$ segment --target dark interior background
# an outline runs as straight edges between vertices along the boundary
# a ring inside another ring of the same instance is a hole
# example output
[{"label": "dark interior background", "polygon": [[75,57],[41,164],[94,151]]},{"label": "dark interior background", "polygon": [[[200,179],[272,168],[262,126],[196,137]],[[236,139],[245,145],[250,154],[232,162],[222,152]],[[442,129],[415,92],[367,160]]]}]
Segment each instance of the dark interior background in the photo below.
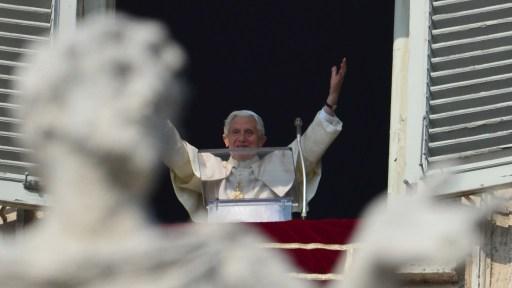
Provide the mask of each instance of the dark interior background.
[{"label": "dark interior background", "polygon": [[[158,20],[167,25],[172,35],[186,49],[188,56],[188,66],[184,74],[190,87],[187,104],[183,110],[182,121],[178,126],[183,137],[198,148],[222,148],[222,130],[224,118],[234,109],[250,109],[260,114],[265,121],[268,140],[266,146],[287,146],[295,137],[294,119],[300,116],[307,126],[322,106],[328,93],[331,66],[339,63],[342,57],[347,57],[348,69],[337,112],[344,124],[343,131],[323,157],[323,177],[317,194],[310,204],[309,219],[334,218],[356,218],[367,203],[376,195],[384,191],[387,184],[387,171],[393,28],[394,1],[350,0],[301,1],[297,0],[219,0],[147,1],[124,0],[117,2],[118,11]],[[151,203],[157,220],[167,223],[187,221],[188,215],[174,195],[167,168],[162,165]]]}]

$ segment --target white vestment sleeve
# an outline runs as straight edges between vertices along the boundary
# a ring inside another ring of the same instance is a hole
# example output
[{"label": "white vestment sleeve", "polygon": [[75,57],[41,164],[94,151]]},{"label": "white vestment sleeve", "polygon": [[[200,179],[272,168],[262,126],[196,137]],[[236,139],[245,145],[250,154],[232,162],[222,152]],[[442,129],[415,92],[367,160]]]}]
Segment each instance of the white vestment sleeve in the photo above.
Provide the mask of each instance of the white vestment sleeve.
[{"label": "white vestment sleeve", "polygon": [[168,143],[167,148],[164,154],[164,162],[170,169],[171,180],[176,196],[186,209],[193,221],[202,221],[206,211],[203,204],[202,190],[197,159],[197,149],[182,139],[174,125],[168,121],[166,135]]},{"label": "white vestment sleeve", "polygon": [[[315,194],[321,177],[321,159],[326,150],[339,134],[342,129],[342,123],[337,116],[330,116],[321,109],[317,114],[313,121],[302,136],[302,146],[306,168],[307,185],[306,189],[307,201],[311,200]],[[296,159],[296,164],[300,169],[300,161],[298,161],[298,149],[296,140],[289,146],[291,146]],[[301,173],[297,173],[297,177],[302,178]]]}]

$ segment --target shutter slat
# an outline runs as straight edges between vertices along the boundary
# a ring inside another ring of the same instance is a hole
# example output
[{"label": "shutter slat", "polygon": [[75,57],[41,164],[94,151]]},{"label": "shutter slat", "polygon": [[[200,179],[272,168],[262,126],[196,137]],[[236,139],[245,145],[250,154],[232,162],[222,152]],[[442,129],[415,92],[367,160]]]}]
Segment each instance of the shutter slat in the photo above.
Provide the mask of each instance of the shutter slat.
[{"label": "shutter slat", "polygon": [[430,101],[430,114],[433,115],[440,114],[452,111],[468,109],[476,107],[492,105],[509,101],[512,99],[512,87],[503,89],[490,91],[453,97],[434,100]]},{"label": "shutter slat", "polygon": [[0,172],[0,181],[20,182],[23,183],[25,178],[24,175],[8,173],[6,172]]},{"label": "shutter slat", "polygon": [[433,16],[432,19],[435,29],[439,29],[449,27],[459,26],[464,25],[470,23],[483,22],[488,21],[494,19],[503,19],[509,17],[511,14],[512,7],[512,3],[508,3],[504,4],[485,7],[468,10],[464,10],[452,13],[441,14]]},{"label": "shutter slat", "polygon": [[[512,135],[512,130],[508,130],[504,131],[498,131],[494,133],[489,133],[472,136],[464,137],[457,137],[453,139],[438,141],[432,141],[429,143],[429,147],[433,148],[444,147],[451,146],[449,145],[464,144],[471,142],[480,141],[505,136]],[[506,124],[507,128],[510,126]]]},{"label": "shutter slat", "polygon": [[512,59],[508,59],[503,61],[487,63],[478,65],[474,65],[458,68],[443,70],[436,72],[431,73],[431,79],[433,85],[440,85],[457,82],[467,81],[473,79],[488,78],[486,77],[498,76],[504,74],[512,74]]},{"label": "shutter slat", "polygon": [[15,19],[5,18],[0,18],[0,23],[4,23],[11,24],[26,26],[42,28],[48,28],[48,30],[51,26],[51,24],[50,23],[31,21],[19,20]]},{"label": "shutter slat", "polygon": [[10,89],[0,89],[0,94],[8,94],[10,95],[15,94],[19,94],[20,92],[21,91]]},{"label": "shutter slat", "polygon": [[26,66],[26,64],[25,63],[10,61],[0,60],[0,65],[3,65],[17,67]]},{"label": "shutter slat", "polygon": [[506,116],[512,115],[512,105],[503,105],[501,106],[487,107],[483,109],[468,111],[462,111],[468,113],[457,113],[458,111],[448,114],[443,114],[444,117],[435,117],[437,118],[430,117],[430,128],[434,129],[443,127],[459,125],[492,119],[503,117],[508,117]]},{"label": "shutter slat", "polygon": [[508,18],[504,19],[500,19],[488,21],[477,23],[473,23],[465,25],[460,26],[437,29],[432,31],[432,38],[434,43],[438,43],[448,41],[456,41],[458,40],[472,38],[485,36],[491,34],[497,34],[507,32],[512,29],[512,18]]},{"label": "shutter slat", "polygon": [[16,124],[20,123],[20,120],[15,118],[5,117],[0,117],[0,122],[10,123],[14,123]]},{"label": "shutter slat", "polygon": [[489,119],[481,121],[471,122],[458,125],[449,126],[445,126],[440,128],[437,128],[429,129],[429,133],[433,135],[440,133],[448,132],[467,128],[476,128],[483,125],[487,125],[498,124],[502,122],[508,121],[512,121],[512,116],[508,116],[504,117]]},{"label": "shutter slat", "polygon": [[487,0],[483,1],[465,0],[446,0],[442,1],[433,1],[432,5],[434,10],[435,15],[444,14],[454,13],[458,13],[464,11],[483,8],[491,6],[496,6],[505,4],[509,3],[509,0]]},{"label": "shutter slat", "polygon": [[30,21],[46,23],[51,23],[52,16],[51,13],[41,13],[36,11],[32,11],[23,9],[0,9],[0,18],[6,18],[19,20],[26,21]]},{"label": "shutter slat", "polygon": [[0,131],[0,136],[5,137],[17,138],[21,138],[22,136],[22,134],[16,132]]},{"label": "shutter slat", "polygon": [[20,108],[18,107],[20,106],[16,104],[6,103],[0,103],[0,108],[16,109]]},{"label": "shutter slat", "polygon": [[30,49],[20,48],[4,46],[0,46],[0,51],[12,52],[19,53],[24,53],[26,54],[31,53],[35,53],[36,51]]},{"label": "shutter slat", "polygon": [[507,74],[503,75],[498,75],[485,78],[462,81],[454,83],[450,83],[431,87],[432,99],[438,99],[452,97],[456,97],[469,94],[480,93],[488,91],[496,90],[501,89],[505,89],[511,86],[512,80],[512,74]]},{"label": "shutter slat", "polygon": [[438,43],[434,43],[431,45],[432,51],[432,57],[444,57],[446,56],[472,52],[482,50],[492,49],[497,47],[512,46],[512,31],[508,31],[510,32],[506,32],[464,39],[459,40],[449,41]]},{"label": "shutter slat", "polygon": [[[435,171],[437,168],[441,168],[445,172],[460,173],[467,172],[479,169],[485,169],[503,165],[512,164],[512,145],[503,145],[495,147],[454,154],[449,154],[430,158],[430,163],[431,171]],[[446,163],[451,163],[451,165],[447,167]]]},{"label": "shutter slat", "polygon": [[41,8],[26,6],[19,5],[5,4],[0,3],[0,9],[4,9],[20,11],[36,13],[45,14],[51,14],[52,10],[50,9]]},{"label": "shutter slat", "polygon": [[0,74],[0,79],[9,80],[18,80],[19,78],[20,77],[10,75],[6,75]]},{"label": "shutter slat", "polygon": [[487,97],[489,97],[502,94],[511,93],[512,91],[512,87],[507,87],[507,88],[496,90],[490,91],[486,91],[481,93],[471,94],[453,97],[434,100],[433,100],[429,103],[432,105],[440,105],[448,103],[456,102],[461,101],[473,99]]},{"label": "shutter slat", "polygon": [[472,137],[436,142],[429,143],[428,147],[429,149],[429,157],[434,157],[449,154],[453,154],[473,151],[477,150],[488,149],[495,147],[499,147],[505,145],[512,145],[512,131],[502,131],[498,133],[491,133],[480,135],[477,137]]},{"label": "shutter slat", "polygon": [[465,53],[440,57],[432,58],[432,68],[436,71],[451,69],[455,69],[465,67],[471,65],[477,65],[492,62],[497,62],[505,60],[510,59],[512,52],[512,45],[510,46],[499,47],[485,50],[472,51]]},{"label": "shutter slat", "polygon": [[29,149],[17,147],[4,146],[0,146],[0,151],[10,152],[23,153],[30,153],[33,152]]},{"label": "shutter slat", "polygon": [[436,120],[446,118],[463,115],[464,114],[469,117],[468,113],[469,114],[481,112],[490,111],[503,108],[512,107],[512,101],[510,102],[500,103],[492,105],[484,106],[480,106],[468,109],[457,110],[444,113],[436,114],[431,114],[430,117],[432,120]]},{"label": "shutter slat", "polygon": [[437,162],[451,160],[458,160],[470,157],[478,156],[482,156],[486,154],[497,152],[505,150],[509,150],[510,154],[512,154],[512,144],[504,144],[506,145],[501,145],[487,148],[479,149],[456,153],[451,154],[447,154],[439,156],[431,157],[430,156],[429,161],[433,162]]},{"label": "shutter slat", "polygon": [[0,159],[0,165],[11,166],[16,167],[27,168],[31,168],[35,166],[35,164],[34,163],[18,161],[13,161]]},{"label": "shutter slat", "polygon": [[48,41],[49,39],[49,37],[44,37],[31,35],[14,33],[4,32],[0,32],[0,37],[12,38],[17,39],[29,40],[34,41]]},{"label": "shutter slat", "polygon": [[429,129],[430,139],[431,142],[442,141],[448,139],[452,139],[468,137],[479,135],[486,133],[493,132],[508,130],[512,130],[512,116],[506,116],[497,118],[489,119],[450,126],[446,126],[438,128]]}]

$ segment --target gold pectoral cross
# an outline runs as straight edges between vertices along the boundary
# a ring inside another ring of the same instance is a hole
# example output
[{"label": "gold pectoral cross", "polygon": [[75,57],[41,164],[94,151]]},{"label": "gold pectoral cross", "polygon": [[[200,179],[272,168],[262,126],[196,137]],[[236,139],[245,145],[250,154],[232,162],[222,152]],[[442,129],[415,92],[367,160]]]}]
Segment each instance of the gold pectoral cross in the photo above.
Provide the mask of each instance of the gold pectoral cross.
[{"label": "gold pectoral cross", "polygon": [[232,199],[239,200],[239,199],[243,199],[244,197],[243,193],[240,189],[240,183],[236,183],[238,184],[236,185],[235,190],[232,195]]}]

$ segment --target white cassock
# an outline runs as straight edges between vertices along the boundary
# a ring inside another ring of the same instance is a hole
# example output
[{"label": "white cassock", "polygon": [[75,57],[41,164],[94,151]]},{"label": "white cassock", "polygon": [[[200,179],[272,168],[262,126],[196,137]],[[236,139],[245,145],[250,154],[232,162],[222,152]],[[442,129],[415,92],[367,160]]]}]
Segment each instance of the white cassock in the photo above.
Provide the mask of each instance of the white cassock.
[{"label": "white cassock", "polygon": [[[244,161],[237,161],[233,159],[225,161],[211,154],[199,153],[197,149],[182,139],[174,126],[170,122],[168,131],[170,143],[165,159],[166,164],[170,167],[171,178],[176,195],[187,210],[193,221],[205,221],[206,212],[202,194],[204,189],[206,193],[218,193],[220,199],[234,199],[233,191],[242,190],[244,198],[267,198],[282,197],[290,189],[293,184],[294,171],[289,171],[290,167],[281,161],[284,156],[278,152],[273,152],[262,159],[256,158]],[[340,132],[342,128],[342,122],[335,116],[330,116],[321,109],[311,124],[302,136],[302,148],[305,160],[307,182],[306,193],[308,202],[315,195],[321,175],[321,157]],[[296,165],[300,165],[297,156],[298,147],[296,141],[289,145],[292,149]],[[200,166],[209,168],[200,172]],[[281,165],[283,169],[275,169]],[[203,188],[203,180],[206,184]],[[300,173],[296,174],[300,177]]]},{"label": "white cassock", "polygon": [[293,184],[295,176],[295,171],[290,151],[277,150],[261,158],[256,156],[248,160],[240,161],[230,158],[226,161],[209,153],[200,153],[198,156],[199,166],[201,166],[201,179],[203,182],[203,193],[208,193],[210,199],[260,199],[282,197],[290,190]]}]

